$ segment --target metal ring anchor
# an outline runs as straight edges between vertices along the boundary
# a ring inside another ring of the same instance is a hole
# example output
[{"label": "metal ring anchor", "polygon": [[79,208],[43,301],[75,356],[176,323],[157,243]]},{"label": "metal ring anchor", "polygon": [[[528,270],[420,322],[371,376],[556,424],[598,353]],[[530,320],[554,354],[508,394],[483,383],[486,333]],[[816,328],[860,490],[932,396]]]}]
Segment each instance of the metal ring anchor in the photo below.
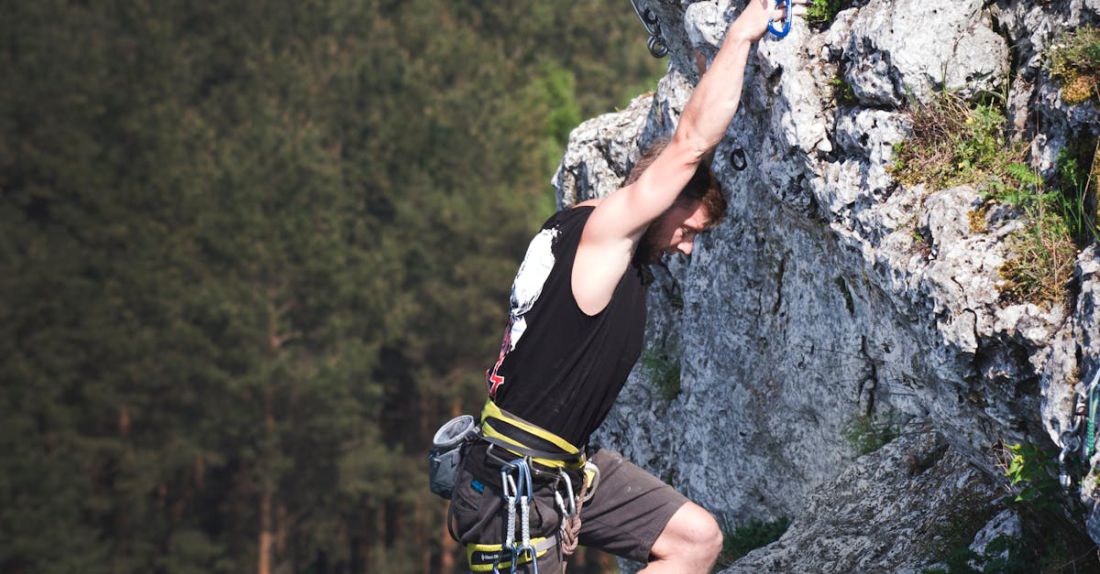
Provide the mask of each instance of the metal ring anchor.
[{"label": "metal ring anchor", "polygon": [[743,148],[738,147],[732,150],[729,157],[731,165],[736,171],[743,171],[747,166],[747,159]]}]

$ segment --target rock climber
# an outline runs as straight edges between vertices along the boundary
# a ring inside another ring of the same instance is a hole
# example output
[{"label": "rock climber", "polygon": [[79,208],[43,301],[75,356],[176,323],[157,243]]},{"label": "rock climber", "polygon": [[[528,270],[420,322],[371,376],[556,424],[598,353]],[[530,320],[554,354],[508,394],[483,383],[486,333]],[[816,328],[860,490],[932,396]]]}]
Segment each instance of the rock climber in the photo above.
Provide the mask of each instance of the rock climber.
[{"label": "rock climber", "polygon": [[[562,572],[565,558],[578,543],[648,564],[644,572],[708,572],[722,548],[722,535],[713,515],[615,452],[588,447],[588,439],[604,419],[638,357],[643,344],[646,309],[642,266],[668,251],[691,255],[695,236],[716,224],[725,213],[725,200],[704,159],[715,149],[738,108],[746,63],[753,43],[763,36],[770,20],[787,18],[786,7],[769,0],[751,0],[727,29],[722,46],[690,97],[672,137],[644,152],[621,189],[603,199],[582,202],[551,217],[531,242],[512,286],[509,318],[496,364],[487,371],[489,398],[481,419],[483,439],[468,447],[455,483],[448,526],[466,549],[471,571]],[[791,14],[802,15],[807,0],[792,0]]]}]

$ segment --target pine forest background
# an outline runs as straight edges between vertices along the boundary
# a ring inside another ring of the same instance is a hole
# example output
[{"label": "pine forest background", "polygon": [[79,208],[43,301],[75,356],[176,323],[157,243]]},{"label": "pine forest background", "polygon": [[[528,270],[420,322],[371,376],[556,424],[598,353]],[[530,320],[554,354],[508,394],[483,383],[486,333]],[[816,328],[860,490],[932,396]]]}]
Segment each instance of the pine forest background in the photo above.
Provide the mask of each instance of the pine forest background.
[{"label": "pine forest background", "polygon": [[[554,2],[455,0],[154,1],[0,0],[0,571],[7,573],[445,573],[459,570],[461,556],[444,531],[445,503],[427,492],[424,457],[434,428],[455,414],[476,412],[484,396],[482,373],[494,360],[504,324],[510,282],[531,235],[554,208],[548,183],[569,131],[583,118],[624,105],[630,96],[651,88],[663,65],[645,50],[645,33],[625,0]],[[599,572],[612,562],[587,552],[573,572]]]}]

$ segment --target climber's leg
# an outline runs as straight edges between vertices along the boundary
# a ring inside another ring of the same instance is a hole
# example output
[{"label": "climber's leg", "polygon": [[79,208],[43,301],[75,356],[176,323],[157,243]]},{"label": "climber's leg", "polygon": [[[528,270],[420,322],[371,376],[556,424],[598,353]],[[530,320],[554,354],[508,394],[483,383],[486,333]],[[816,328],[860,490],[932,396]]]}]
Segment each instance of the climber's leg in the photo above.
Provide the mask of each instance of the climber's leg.
[{"label": "climber's leg", "polygon": [[688,502],[675,513],[652,547],[651,552],[651,560],[643,572],[648,574],[680,572],[708,572],[715,562],[722,548],[723,537],[718,525],[711,514],[694,503]]},{"label": "climber's leg", "polygon": [[[601,449],[590,458],[600,469],[600,482],[595,495],[582,509],[581,544],[649,565],[645,572],[672,571],[664,568],[673,564],[683,572],[705,572],[706,568],[687,567],[683,564],[713,563],[721,543],[721,534],[710,515],[666,484],[615,452]],[[691,561],[685,561],[685,554],[692,554]]]}]

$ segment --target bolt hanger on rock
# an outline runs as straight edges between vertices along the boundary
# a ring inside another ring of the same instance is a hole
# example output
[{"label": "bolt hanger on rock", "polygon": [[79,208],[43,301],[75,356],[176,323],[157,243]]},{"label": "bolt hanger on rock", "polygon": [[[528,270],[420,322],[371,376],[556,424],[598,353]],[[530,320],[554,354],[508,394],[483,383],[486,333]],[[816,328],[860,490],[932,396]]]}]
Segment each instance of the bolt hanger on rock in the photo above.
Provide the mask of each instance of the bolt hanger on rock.
[{"label": "bolt hanger on rock", "polygon": [[739,147],[732,150],[729,156],[729,159],[732,167],[737,171],[743,171],[747,166],[747,159],[743,148]]}]

